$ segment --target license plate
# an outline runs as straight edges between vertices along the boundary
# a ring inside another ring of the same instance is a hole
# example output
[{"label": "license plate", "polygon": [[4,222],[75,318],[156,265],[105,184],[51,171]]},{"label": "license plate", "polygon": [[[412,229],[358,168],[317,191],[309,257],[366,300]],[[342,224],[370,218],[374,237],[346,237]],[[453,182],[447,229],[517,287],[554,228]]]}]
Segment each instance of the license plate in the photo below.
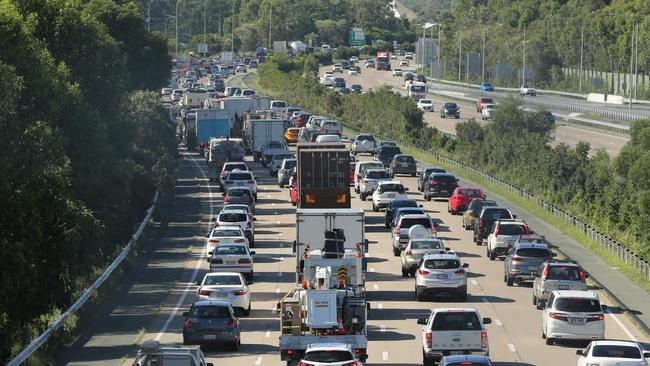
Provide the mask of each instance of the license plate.
[{"label": "license plate", "polygon": [[444,193],[448,193],[448,191],[446,190],[442,190],[439,192]]},{"label": "license plate", "polygon": [[446,274],[440,274],[436,275],[436,278],[439,279],[447,279],[448,277],[448,275]]},{"label": "license plate", "polygon": [[203,338],[205,340],[216,340],[216,335],[208,334],[206,335],[204,335]]},{"label": "license plate", "polygon": [[235,185],[239,186],[243,186],[245,184],[243,182],[239,182]]},{"label": "license plate", "polygon": [[568,318],[568,322],[569,324],[580,325],[585,324],[585,319],[583,318]]},{"label": "license plate", "polygon": [[403,167],[408,167],[408,163],[401,163],[400,166]]},{"label": "license plate", "polygon": [[534,271],[538,269],[537,268],[536,266],[528,266],[528,268],[527,266],[528,270]]},{"label": "license plate", "polygon": [[237,263],[235,260],[225,260],[224,263],[228,265],[233,265]]},{"label": "license plate", "polygon": [[450,351],[449,354],[452,355],[462,355],[465,353],[462,351]]},{"label": "license plate", "polygon": [[558,288],[558,290],[569,290],[570,286],[568,285],[559,285]]},{"label": "license plate", "polygon": [[390,198],[394,198],[395,196],[395,194],[388,194],[387,197]]},{"label": "license plate", "polygon": [[222,292],[220,292],[216,294],[216,297],[223,298],[227,297],[227,294]]}]

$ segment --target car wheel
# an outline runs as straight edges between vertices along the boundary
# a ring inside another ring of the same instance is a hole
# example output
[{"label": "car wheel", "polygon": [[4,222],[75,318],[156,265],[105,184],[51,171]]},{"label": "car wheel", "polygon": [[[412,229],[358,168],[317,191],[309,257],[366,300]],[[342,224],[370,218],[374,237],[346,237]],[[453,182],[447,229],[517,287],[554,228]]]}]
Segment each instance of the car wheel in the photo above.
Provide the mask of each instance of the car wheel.
[{"label": "car wheel", "polygon": [[490,260],[494,261],[496,258],[496,253],[493,251],[489,251],[488,249],[488,255],[490,259]]},{"label": "car wheel", "polygon": [[279,186],[280,188],[284,188],[284,184],[282,183],[280,183]]},{"label": "car wheel", "polygon": [[402,277],[408,277],[409,273],[408,272],[405,268],[402,267]]},{"label": "car wheel", "polygon": [[427,357],[424,351],[423,352],[423,365],[426,366],[434,366],[434,362],[433,359]]},{"label": "car wheel", "polygon": [[463,217],[462,224],[462,228],[466,230],[467,230],[465,222],[465,220]]},{"label": "car wheel", "polygon": [[374,212],[378,212],[378,208],[377,207],[374,203],[373,201],[373,210]]},{"label": "car wheel", "polygon": [[553,345],[555,344],[555,340],[552,338],[547,337],[545,342],[547,346],[548,345]]},{"label": "car wheel", "polygon": [[416,297],[416,301],[421,302],[419,301],[424,301],[424,296],[420,290],[419,290],[416,285],[415,293]]},{"label": "car wheel", "polygon": [[446,117],[446,115],[445,114],[441,114],[441,118],[445,119]]},{"label": "car wheel", "polygon": [[360,194],[360,200],[365,201],[366,199],[366,195],[362,194]]},{"label": "car wheel", "polygon": [[468,301],[467,300],[467,292],[463,292],[462,294],[461,292],[458,296],[459,301],[464,302]]},{"label": "car wheel", "polygon": [[535,305],[536,306],[538,301],[537,298],[537,297],[533,292],[533,305]]},{"label": "car wheel", "polygon": [[355,186],[355,191],[358,195],[360,192],[360,190],[356,187]]},{"label": "car wheel", "polygon": [[459,116],[455,116],[455,119],[459,119],[461,117]]},{"label": "car wheel", "polygon": [[431,196],[426,196],[425,194],[425,198],[427,202],[428,200],[430,203],[431,199]]},{"label": "car wheel", "polygon": [[506,276],[506,283],[508,287],[512,287],[514,283],[514,278],[511,276]]},{"label": "car wheel", "polygon": [[248,308],[244,310],[243,311],[243,316],[249,316],[251,311],[251,305],[249,302]]},{"label": "car wheel", "polygon": [[399,256],[400,254],[400,252],[399,248],[397,248],[393,247],[393,255],[395,256]]},{"label": "car wheel", "polygon": [[230,347],[231,351],[238,351],[240,345],[240,341],[239,339],[237,340],[232,344],[231,345]]},{"label": "car wheel", "polygon": [[411,177],[415,177],[416,175],[416,173],[411,173]]}]

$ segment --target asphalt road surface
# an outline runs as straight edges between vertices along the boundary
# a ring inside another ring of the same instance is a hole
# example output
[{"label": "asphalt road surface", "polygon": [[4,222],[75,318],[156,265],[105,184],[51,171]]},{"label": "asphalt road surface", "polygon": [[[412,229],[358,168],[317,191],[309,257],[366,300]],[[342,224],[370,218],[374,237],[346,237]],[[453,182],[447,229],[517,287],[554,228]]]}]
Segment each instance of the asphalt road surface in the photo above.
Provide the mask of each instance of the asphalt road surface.
[{"label": "asphalt road surface", "polygon": [[[592,155],[598,149],[603,149],[613,156],[617,155],[625,143],[629,141],[629,137],[592,129],[562,125],[558,123],[553,134],[554,139],[553,145],[563,143],[573,147],[580,141],[584,141],[590,143]],[[361,73],[357,75],[349,75],[345,69],[343,74],[336,73],[334,77],[343,77],[348,87],[354,84],[360,84],[367,90],[374,89],[387,85],[405,94],[403,77],[393,77],[390,71],[380,71],[370,68],[366,68],[361,61]],[[425,122],[443,132],[455,134],[455,127],[457,123],[466,121],[473,118],[483,125],[488,122],[481,120],[481,114],[477,112],[474,105],[469,103],[461,103],[461,118],[457,119],[440,117],[439,108],[446,100],[439,96],[429,96],[434,102],[435,111],[425,113]],[[319,75],[323,75],[325,71],[331,71],[331,66],[322,66]],[[393,59],[392,68],[399,67],[399,62]]]},{"label": "asphalt road surface", "polygon": [[[409,196],[418,199],[428,213],[439,222],[440,235],[469,265],[468,287],[470,295],[466,304],[439,299],[434,302],[416,302],[414,296],[414,279],[401,277],[399,258],[392,255],[390,232],[383,227],[383,212],[373,213],[370,201],[361,202],[355,194],[352,207],[362,207],[366,214],[366,231],[370,244],[367,288],[372,308],[370,319],[368,365],[421,365],[420,327],[415,323],[418,317],[426,316],[429,309],[436,307],[474,306],[485,316],[495,320],[488,328],[491,357],[499,365],[566,365],[575,363],[578,344],[547,346],[541,338],[541,313],[531,303],[531,288],[527,286],[508,287],[502,282],[503,263],[485,258],[485,248],[476,246],[472,241],[471,232],[461,229],[461,217],[448,215],[445,201],[426,202],[416,190],[415,177],[396,177],[410,187]],[[200,279],[209,268],[205,259],[204,238],[210,217],[219,211],[223,201],[217,188],[205,178],[206,163],[194,154],[182,153],[180,173],[174,189],[147,238],[144,250],[134,268],[125,275],[123,283],[113,299],[83,331],[75,343],[56,361],[56,365],[128,365],[137,350],[137,344],[148,339],[158,339],[165,343],[182,343],[182,314],[196,297],[195,279]],[[237,353],[219,349],[204,349],[211,363],[234,365],[283,365],[278,353],[279,321],[272,309],[279,298],[293,287],[295,263],[290,244],[295,236],[295,210],[289,203],[288,189],[280,189],[268,172],[257,163],[248,161],[259,181],[256,229],[255,283],[251,285],[253,308],[250,317],[242,318],[242,346]],[[623,316],[607,314],[607,338],[648,340]]]}]

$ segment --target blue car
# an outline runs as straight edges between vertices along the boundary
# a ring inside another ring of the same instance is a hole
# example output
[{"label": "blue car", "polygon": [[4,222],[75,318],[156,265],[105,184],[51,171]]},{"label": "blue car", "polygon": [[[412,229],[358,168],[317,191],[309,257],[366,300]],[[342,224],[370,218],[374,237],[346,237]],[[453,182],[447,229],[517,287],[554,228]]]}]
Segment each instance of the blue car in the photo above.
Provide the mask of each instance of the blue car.
[{"label": "blue car", "polygon": [[483,91],[487,91],[489,92],[494,91],[494,89],[492,83],[484,82],[480,85],[480,89]]}]

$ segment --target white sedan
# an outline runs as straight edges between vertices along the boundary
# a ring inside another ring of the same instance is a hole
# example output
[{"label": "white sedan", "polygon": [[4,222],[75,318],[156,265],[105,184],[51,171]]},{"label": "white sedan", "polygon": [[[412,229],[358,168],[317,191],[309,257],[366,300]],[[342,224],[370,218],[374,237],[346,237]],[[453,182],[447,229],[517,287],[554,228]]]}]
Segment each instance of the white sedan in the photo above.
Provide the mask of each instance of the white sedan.
[{"label": "white sedan", "polygon": [[417,107],[422,110],[426,111],[430,111],[433,112],[434,110],[434,105],[432,100],[430,99],[420,99],[417,103]]},{"label": "white sedan", "polygon": [[579,357],[577,364],[579,366],[595,365],[604,366],[614,366],[618,365],[635,366],[649,366],[645,358],[650,358],[650,353],[643,350],[637,342],[627,341],[618,341],[600,340],[598,341],[592,341],[585,350],[577,350],[576,353]]},{"label": "white sedan", "polygon": [[216,246],[221,244],[230,243],[249,243],[242,229],[238,226],[232,225],[234,226],[223,226],[215,227],[207,238],[206,244],[207,252],[213,251]]},{"label": "white sedan", "polygon": [[241,273],[231,272],[222,272],[220,273],[207,273],[202,280],[197,282],[198,287],[197,294],[200,300],[221,300],[228,301],[235,310],[240,312],[245,316],[250,315],[251,305],[251,298],[249,289],[244,278]]}]

